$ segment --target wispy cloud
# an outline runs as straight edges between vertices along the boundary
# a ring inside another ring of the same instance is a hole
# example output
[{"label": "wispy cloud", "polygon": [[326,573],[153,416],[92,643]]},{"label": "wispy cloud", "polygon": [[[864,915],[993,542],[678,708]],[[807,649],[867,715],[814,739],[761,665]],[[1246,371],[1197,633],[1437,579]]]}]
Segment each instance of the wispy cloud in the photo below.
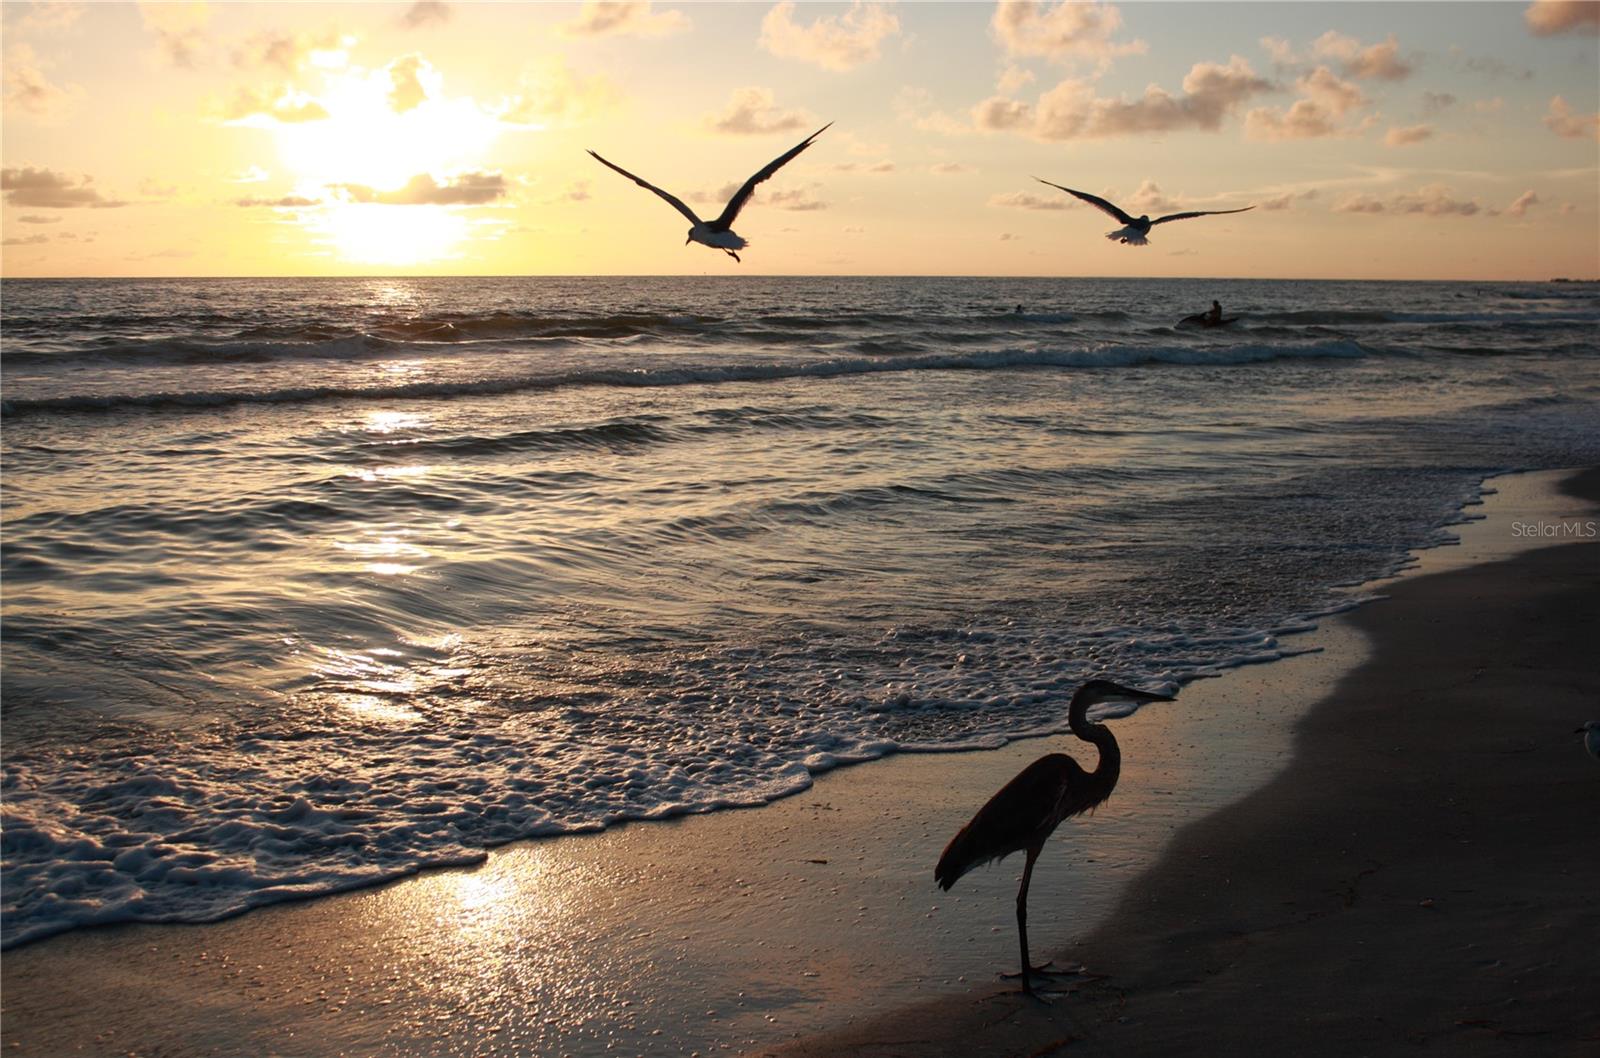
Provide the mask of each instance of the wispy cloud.
[{"label": "wispy cloud", "polygon": [[441,0],[419,0],[409,6],[400,19],[401,25],[408,29],[417,29],[446,23],[450,20],[452,12],[450,6]]},{"label": "wispy cloud", "polygon": [[85,176],[76,179],[49,169],[29,166],[0,170],[0,188],[8,204],[26,207],[59,209],[66,208],[112,208],[127,205],[124,201],[107,199],[91,186],[92,178]]},{"label": "wispy cloud", "polygon": [[1434,130],[1431,126],[1424,124],[1402,127],[1396,126],[1389,129],[1385,135],[1384,144],[1390,147],[1410,146],[1429,140],[1434,134]]},{"label": "wispy cloud", "polygon": [[772,91],[752,86],[734,90],[730,103],[718,114],[704,116],[703,122],[707,128],[720,133],[738,135],[755,135],[808,129],[819,120],[807,111],[794,109],[785,110],[777,107]]},{"label": "wispy cloud", "polygon": [[1507,207],[1506,212],[1509,216],[1520,217],[1525,215],[1530,208],[1541,203],[1540,197],[1531,189],[1526,191],[1515,200]]},{"label": "wispy cloud", "polygon": [[830,71],[842,73],[879,58],[881,42],[900,31],[899,20],[885,4],[856,1],[844,15],[823,15],[806,25],[794,20],[796,5],[790,0],[784,0],[772,8],[763,19],[759,44],[773,55],[812,63]]},{"label": "wispy cloud", "polygon": [[1477,199],[1465,200],[1455,198],[1451,188],[1442,184],[1430,184],[1413,193],[1400,193],[1383,200],[1367,194],[1349,196],[1334,206],[1335,212],[1368,214],[1409,215],[1470,217],[1485,211]]},{"label": "wispy cloud", "polygon": [[503,197],[507,191],[507,184],[502,174],[495,172],[467,172],[441,182],[427,173],[415,175],[401,188],[391,191],[381,191],[359,184],[331,185],[354,202],[393,205],[483,205]]},{"label": "wispy cloud", "polygon": [[687,30],[690,24],[688,17],[678,10],[653,11],[651,0],[584,0],[577,18],[558,27],[561,32],[569,36],[587,37],[610,36],[660,36]]},{"label": "wispy cloud", "polygon": [[1556,135],[1568,138],[1600,138],[1600,113],[1586,115],[1573,112],[1562,96],[1556,96],[1550,101],[1547,113],[1542,122]]},{"label": "wispy cloud", "polygon": [[1027,0],[1002,0],[996,7],[991,22],[992,33],[1009,55],[1046,58],[1056,61],[1083,59],[1105,64],[1120,56],[1145,53],[1147,45],[1143,40],[1115,41],[1111,38],[1121,29],[1121,14],[1116,6],[1100,3],[1077,3],[1064,0],[1053,5]]},{"label": "wispy cloud", "polygon": [[1567,33],[1578,34],[1600,34],[1600,3],[1593,0],[1535,0],[1524,12],[1525,23],[1534,34],[1544,36]]},{"label": "wispy cloud", "polygon": [[621,94],[604,76],[580,74],[568,67],[563,59],[552,58],[540,61],[524,71],[517,93],[502,101],[496,112],[499,120],[510,124],[540,127],[568,126],[590,118],[614,104]]},{"label": "wispy cloud", "polygon": [[63,86],[51,82],[45,72],[50,64],[39,57],[28,44],[18,43],[5,48],[3,84],[5,109],[48,121],[58,119],[67,113],[82,95],[81,88],[71,84]]},{"label": "wispy cloud", "polygon": [[263,125],[271,123],[293,124],[328,119],[329,113],[321,103],[306,93],[285,86],[274,90],[239,87],[223,109],[223,120],[229,123],[245,125]]},{"label": "wispy cloud", "polygon": [[1066,210],[1075,206],[1078,201],[1063,195],[1049,197],[1033,192],[1011,192],[992,195],[986,204],[991,207],[1046,211]]},{"label": "wispy cloud", "polygon": [[197,69],[203,64],[212,45],[207,30],[210,18],[210,10],[204,2],[149,2],[139,3],[139,9],[145,28],[155,35],[159,54],[167,64],[182,69]]},{"label": "wispy cloud", "polygon": [[1330,30],[1315,41],[1312,46],[1315,55],[1340,59],[1348,76],[1389,80],[1402,80],[1414,72],[1414,63],[1400,58],[1398,42],[1392,33],[1385,41],[1364,47],[1359,40]]},{"label": "wispy cloud", "polygon": [[1175,95],[1157,85],[1148,86],[1143,96],[1133,99],[1098,97],[1091,82],[1067,78],[1041,96],[1036,105],[998,97],[984,101],[972,109],[974,125],[985,131],[1019,131],[1044,141],[1090,139],[1185,130],[1217,131],[1224,120],[1253,95],[1272,90],[1272,84],[1256,75],[1245,60],[1235,55],[1227,65],[1208,62],[1196,63],[1184,79],[1182,93]]}]

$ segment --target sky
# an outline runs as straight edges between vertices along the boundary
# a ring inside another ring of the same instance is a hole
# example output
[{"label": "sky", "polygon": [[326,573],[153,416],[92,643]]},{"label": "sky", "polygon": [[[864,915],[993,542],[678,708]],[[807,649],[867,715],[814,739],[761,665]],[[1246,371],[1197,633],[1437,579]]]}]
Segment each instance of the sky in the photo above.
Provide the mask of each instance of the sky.
[{"label": "sky", "polygon": [[[4,118],[0,141],[0,273],[6,276],[155,276],[669,274],[1064,275],[1530,280],[1600,276],[1600,3],[1563,0],[1509,3],[647,3],[6,3],[0,9]],[[590,148],[713,216],[743,179],[829,121],[834,125],[757,192],[734,228],[750,242],[741,262],[685,240],[688,224],[671,206],[589,158]],[[1034,177],[1108,197],[1134,214],[1255,207],[1251,212],[1160,225],[1144,248],[1104,240],[1116,222]]]}]

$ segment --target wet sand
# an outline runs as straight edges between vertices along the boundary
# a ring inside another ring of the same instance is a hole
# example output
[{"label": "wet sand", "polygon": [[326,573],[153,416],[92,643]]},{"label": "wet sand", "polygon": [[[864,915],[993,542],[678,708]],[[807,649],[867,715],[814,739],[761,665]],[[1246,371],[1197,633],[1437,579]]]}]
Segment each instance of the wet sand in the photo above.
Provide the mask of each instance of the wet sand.
[{"label": "wet sand", "polygon": [[[1372,653],[1297,725],[1291,766],[1262,789],[1182,830],[1156,866],[1131,886],[1110,918],[1062,955],[1107,977],[1069,987],[1050,1004],[998,989],[963,1003],[933,1002],[769,1053],[786,1055],[1389,1055],[1594,1055],[1600,1051],[1600,849],[1593,827],[1600,802],[1600,764],[1585,755],[1572,729],[1600,712],[1600,555],[1591,538],[1405,581],[1347,619],[1370,641]],[[1600,500],[1600,473],[1589,471],[1565,483],[1571,496]]]},{"label": "wet sand", "polygon": [[378,888],[261,910],[214,925],[87,929],[8,952],[3,959],[4,1053],[24,1055],[692,1054],[698,1053],[1034,1054],[1070,1041],[1077,1053],[1384,1053],[1431,1041],[1453,1054],[1525,1048],[1530,1053],[1594,1053],[1598,921],[1588,909],[1600,871],[1590,830],[1600,774],[1570,730],[1599,711],[1594,544],[1549,548],[1491,566],[1470,563],[1525,546],[1509,536],[1514,519],[1580,510],[1508,488],[1462,546],[1423,553],[1424,576],[1381,588],[1393,597],[1333,620],[1295,646],[1319,651],[1189,685],[1174,706],[1151,706],[1115,725],[1126,761],[1117,795],[1091,820],[1067,825],[1039,859],[1029,925],[1036,952],[1084,961],[1110,977],[1048,1006],[1023,1001],[993,977],[1015,960],[1013,898],[1020,861],[970,874],[948,895],[931,884],[939,848],[991,791],[1058,740],[1020,742],[993,752],[901,757],[824,775],[810,791],[755,811],[731,811],[504,847],[473,868],[435,871]]}]

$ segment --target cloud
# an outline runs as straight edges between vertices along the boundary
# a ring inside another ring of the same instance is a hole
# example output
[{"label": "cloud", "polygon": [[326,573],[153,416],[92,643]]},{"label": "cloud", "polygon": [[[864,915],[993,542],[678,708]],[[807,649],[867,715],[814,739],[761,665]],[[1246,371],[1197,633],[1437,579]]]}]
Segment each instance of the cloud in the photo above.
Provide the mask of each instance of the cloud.
[{"label": "cloud", "polygon": [[1003,95],[1014,95],[1036,79],[1032,71],[1015,65],[1008,65],[1002,72],[997,81],[997,90]]},{"label": "cloud", "polygon": [[1247,138],[1265,141],[1279,141],[1344,135],[1354,131],[1341,126],[1340,119],[1348,112],[1369,102],[1355,83],[1342,79],[1326,66],[1318,66],[1295,83],[1304,97],[1294,102],[1286,111],[1279,108],[1255,108],[1246,115],[1245,130]]},{"label": "cloud", "polygon": [[414,53],[395,59],[386,68],[392,84],[388,99],[391,108],[397,113],[404,113],[422,104],[440,87],[440,77],[427,60],[419,54]]},{"label": "cloud", "polygon": [[1354,83],[1341,79],[1325,66],[1318,66],[1315,70],[1299,79],[1296,85],[1305,96],[1329,110],[1333,115],[1342,117],[1348,111],[1367,104],[1368,100]]},{"label": "cloud", "polygon": [[1012,192],[992,195],[986,204],[991,207],[1046,211],[1063,210],[1074,207],[1077,200],[1061,195],[1050,197],[1030,192]]},{"label": "cloud", "polygon": [[1463,67],[1469,71],[1491,79],[1529,80],[1534,76],[1531,69],[1513,67],[1492,56],[1470,56],[1463,60]]},{"label": "cloud", "polygon": [[1600,113],[1586,115],[1573,113],[1562,96],[1556,96],[1550,102],[1547,114],[1543,119],[1543,123],[1556,135],[1567,138],[1600,138]]},{"label": "cloud", "polygon": [[507,186],[502,173],[468,172],[440,183],[429,173],[415,175],[399,190],[379,191],[365,185],[355,184],[330,185],[356,202],[392,205],[481,205],[497,200],[506,194]]},{"label": "cloud", "polygon": [[1003,242],[1010,241],[1019,241],[1019,237],[1011,233],[1007,232],[999,235],[998,240]]},{"label": "cloud", "polygon": [[1505,100],[1501,97],[1497,96],[1490,99],[1474,101],[1474,111],[1486,114],[1500,113],[1505,108]]},{"label": "cloud", "polygon": [[441,25],[449,21],[452,13],[449,5],[439,0],[419,0],[409,7],[400,19],[401,25],[408,29],[418,29],[433,25]]},{"label": "cloud", "polygon": [[970,171],[970,167],[960,163],[950,162],[940,162],[930,166],[929,172],[938,175],[950,175],[964,173]]},{"label": "cloud", "polygon": [[707,115],[703,120],[707,128],[720,133],[740,135],[753,135],[809,129],[818,120],[808,112],[800,110],[778,110],[771,90],[758,87],[746,87],[735,90],[727,107],[719,115]]},{"label": "cloud", "polygon": [[829,204],[815,198],[809,189],[793,189],[789,190],[766,192],[761,195],[761,200],[765,205],[791,211],[814,211],[827,209]]},{"label": "cloud", "polygon": [[1353,77],[1389,80],[1401,80],[1411,75],[1414,67],[1399,57],[1397,40],[1392,34],[1383,42],[1363,48],[1357,39],[1330,30],[1314,41],[1312,47],[1315,54],[1338,59],[1342,62],[1346,73]]},{"label": "cloud", "polygon": [[50,236],[43,234],[36,234],[32,235],[19,237],[8,237],[3,239],[3,245],[11,246],[18,245],[30,245],[46,243],[50,241]]},{"label": "cloud", "polygon": [[1441,183],[1423,186],[1414,194],[1401,193],[1384,200],[1368,195],[1354,195],[1343,200],[1334,207],[1336,212],[1373,214],[1443,216],[1472,216],[1484,211],[1484,207],[1476,200],[1460,200],[1452,197],[1451,189]]},{"label": "cloud", "polygon": [[794,21],[795,4],[790,0],[782,0],[764,16],[758,43],[772,55],[813,63],[829,71],[844,72],[879,58],[881,41],[900,32],[899,20],[884,4],[856,1],[844,16],[822,15],[809,25],[802,25]]},{"label": "cloud", "polygon": [[562,58],[545,59],[523,72],[517,94],[503,100],[497,111],[497,118],[505,123],[543,128],[574,125],[606,109],[618,99],[618,92],[610,82],[600,75],[584,76],[570,69]]},{"label": "cloud", "polygon": [[1425,91],[1422,95],[1422,112],[1426,115],[1438,114],[1454,106],[1457,102],[1457,97],[1449,93],[1437,93],[1430,91]]},{"label": "cloud", "polygon": [[52,170],[30,167],[0,169],[0,187],[8,204],[26,207],[57,209],[70,208],[112,208],[124,206],[127,202],[107,199],[91,186],[92,178],[85,176],[78,180]]},{"label": "cloud", "polygon": [[1261,209],[1268,211],[1284,211],[1292,209],[1294,204],[1298,200],[1310,200],[1315,198],[1319,195],[1316,189],[1309,189],[1301,192],[1286,192],[1272,198],[1263,200],[1258,203]]},{"label": "cloud", "polygon": [[58,216],[50,216],[34,214],[23,214],[17,219],[22,223],[40,225],[61,223],[62,218]]},{"label": "cloud", "polygon": [[650,0],[584,0],[577,18],[558,27],[559,31],[569,36],[659,36],[679,32],[689,28],[689,19],[681,12],[676,10],[653,12]]},{"label": "cloud", "polygon": [[730,182],[713,191],[698,191],[692,192],[685,196],[690,201],[721,206],[727,202],[742,186],[740,182]]},{"label": "cloud", "polygon": [[291,124],[328,119],[329,113],[314,97],[285,86],[276,92],[245,87],[238,88],[223,110],[223,121],[231,123],[260,126],[272,122]]},{"label": "cloud", "polygon": [[1292,66],[1301,61],[1289,41],[1279,38],[1269,36],[1260,38],[1259,43],[1268,54],[1274,63],[1279,66]]},{"label": "cloud", "polygon": [[1043,57],[1056,61],[1088,59],[1107,64],[1116,57],[1146,52],[1145,41],[1112,42],[1111,38],[1121,26],[1120,10],[1110,4],[1086,4],[1062,0],[1053,6],[1031,0],[1003,0],[997,4],[991,22],[991,31],[1009,55]]},{"label": "cloud", "polygon": [[164,0],[141,2],[139,8],[144,26],[156,36],[159,53],[169,65],[183,69],[196,69],[203,64],[206,51],[212,46],[206,31],[211,12],[204,2],[168,2]]},{"label": "cloud", "polygon": [[1165,196],[1158,185],[1146,178],[1134,193],[1125,199],[1130,213],[1134,208],[1143,213],[1157,215],[1176,211],[1182,208],[1179,203]]},{"label": "cloud", "polygon": [[1600,3],[1593,0],[1535,0],[1524,12],[1524,19],[1530,31],[1541,37],[1564,33],[1583,34],[1587,35],[1600,33]]},{"label": "cloud", "polygon": [[1090,82],[1068,78],[1041,96],[1036,106],[995,97],[973,108],[974,125],[985,131],[1022,131],[1039,140],[1052,141],[1099,138],[1187,130],[1216,131],[1227,116],[1252,95],[1271,90],[1272,84],[1255,75],[1246,61],[1235,55],[1226,66],[1208,62],[1196,63],[1184,78],[1182,95],[1174,95],[1152,83],[1137,100],[1097,97]]},{"label": "cloud", "polygon": [[1529,209],[1542,202],[1532,189],[1526,191],[1515,200],[1506,210],[1507,214],[1517,217],[1523,217]]},{"label": "cloud", "polygon": [[33,117],[48,120],[59,117],[72,107],[83,92],[75,85],[61,87],[49,81],[44,72],[49,64],[39,58],[28,44],[14,44],[7,48],[5,54],[3,82],[4,104],[6,109],[25,113]]},{"label": "cloud", "polygon": [[302,208],[317,206],[322,204],[320,200],[301,195],[292,194],[274,198],[270,197],[247,196],[233,200],[233,205],[241,207]]},{"label": "cloud", "polygon": [[1286,112],[1278,108],[1254,108],[1247,114],[1245,122],[1246,137],[1253,140],[1268,141],[1279,141],[1327,137],[1340,134],[1341,130],[1331,113],[1321,105],[1309,99],[1301,99],[1291,105]]},{"label": "cloud", "polygon": [[1389,129],[1384,140],[1385,145],[1392,147],[1409,146],[1431,139],[1434,134],[1433,128],[1425,124],[1411,126],[1403,127],[1396,126]]},{"label": "cloud", "polygon": [[591,183],[588,179],[580,179],[571,183],[562,191],[550,197],[545,199],[546,204],[555,204],[581,202],[590,200],[592,196],[590,191]]},{"label": "cloud", "polygon": [[18,22],[18,28],[31,32],[58,32],[68,29],[77,22],[86,9],[86,5],[66,0],[51,0],[47,2],[36,0]]},{"label": "cloud", "polygon": [[891,161],[885,160],[870,164],[851,162],[834,164],[831,168],[835,171],[842,172],[862,172],[874,174],[888,173],[895,171],[895,164]]},{"label": "cloud", "polygon": [[297,73],[310,64],[329,65],[343,65],[344,53],[355,41],[332,30],[318,35],[262,31],[252,35],[233,52],[233,64],[240,69],[272,68],[288,76]]}]

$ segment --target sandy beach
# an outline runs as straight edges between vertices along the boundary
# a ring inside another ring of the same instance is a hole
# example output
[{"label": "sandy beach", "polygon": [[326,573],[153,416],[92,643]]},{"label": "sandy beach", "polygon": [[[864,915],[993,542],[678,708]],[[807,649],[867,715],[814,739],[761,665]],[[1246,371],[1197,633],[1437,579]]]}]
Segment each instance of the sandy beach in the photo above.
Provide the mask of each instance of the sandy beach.
[{"label": "sandy beach", "polygon": [[[1270,784],[1183,831],[1153,869],[1135,881],[1108,921],[1063,954],[1105,976],[1048,1005],[998,991],[966,1004],[930,1003],[851,1030],[768,1053],[926,1055],[995,1053],[1396,1055],[1427,1046],[1452,1054],[1593,1054],[1600,1043],[1600,955],[1593,944],[1600,922],[1593,898],[1600,872],[1591,825],[1600,776],[1568,732],[1592,712],[1600,684],[1592,659],[1600,569],[1591,540],[1407,580],[1348,620],[1371,642],[1371,654],[1297,725],[1292,764]],[[1593,502],[1600,493],[1600,474],[1590,471],[1564,483],[1567,493]]]},{"label": "sandy beach", "polygon": [[1423,552],[1419,570],[1379,589],[1389,597],[1323,624],[1298,656],[1188,686],[1175,707],[1145,710],[1115,726],[1127,761],[1116,797],[1094,818],[1064,827],[1041,858],[1032,894],[1034,947],[1107,976],[1049,1004],[1029,1002],[994,977],[1015,959],[1012,900],[1020,862],[978,872],[944,895],[930,881],[937,850],[989,792],[1049,746],[1030,739],[993,752],[903,756],[824,775],[810,791],[754,811],[729,811],[497,849],[481,864],[199,926],[139,925],[80,931],[8,952],[3,963],[6,1053],[214,1055],[707,1053],[1036,1054],[1071,1045],[1082,1053],[1394,1053],[1432,1042],[1457,1053],[1593,1053],[1595,856],[1587,826],[1600,773],[1570,731],[1594,711],[1594,544],[1585,541],[1486,562],[1544,541],[1512,526],[1571,522],[1600,491],[1600,474],[1584,473],[1556,494],[1553,474],[1507,479],[1459,546]]}]

